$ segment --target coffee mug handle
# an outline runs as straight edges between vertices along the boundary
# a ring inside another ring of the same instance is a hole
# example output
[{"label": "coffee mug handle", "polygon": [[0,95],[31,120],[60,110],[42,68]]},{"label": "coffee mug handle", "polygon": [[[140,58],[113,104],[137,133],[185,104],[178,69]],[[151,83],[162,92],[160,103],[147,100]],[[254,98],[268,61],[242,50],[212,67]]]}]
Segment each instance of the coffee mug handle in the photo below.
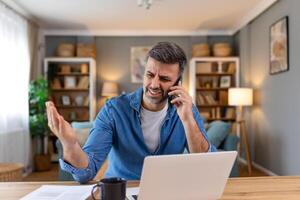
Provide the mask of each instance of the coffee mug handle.
[{"label": "coffee mug handle", "polygon": [[100,189],[103,185],[103,183],[102,182],[98,182],[95,186],[93,186],[91,193],[92,199],[95,200],[99,200],[101,199],[96,199],[94,195],[94,192],[96,191],[93,191],[99,187]]}]

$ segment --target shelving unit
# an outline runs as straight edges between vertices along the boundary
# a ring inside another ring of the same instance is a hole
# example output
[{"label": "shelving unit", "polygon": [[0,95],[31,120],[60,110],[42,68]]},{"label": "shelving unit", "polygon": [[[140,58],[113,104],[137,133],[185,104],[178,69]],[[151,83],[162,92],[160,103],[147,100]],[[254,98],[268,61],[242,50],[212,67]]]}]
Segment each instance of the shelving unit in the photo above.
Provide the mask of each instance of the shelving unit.
[{"label": "shelving unit", "polygon": [[193,99],[193,102],[198,108],[202,117],[208,122],[216,120],[231,121],[235,121],[235,115],[236,111],[234,107],[228,105],[228,89],[231,87],[239,87],[239,57],[195,57],[190,60],[190,67],[189,71],[190,75],[189,79],[190,83],[190,93]]},{"label": "shelving unit", "polygon": [[44,59],[44,74],[46,79],[48,80],[49,86],[50,99],[54,102],[58,111],[64,118],[66,120],[70,122],[75,121],[93,121],[95,117],[96,111],[96,64],[94,58],[86,58],[74,57],[70,58],[56,57],[49,57]]}]

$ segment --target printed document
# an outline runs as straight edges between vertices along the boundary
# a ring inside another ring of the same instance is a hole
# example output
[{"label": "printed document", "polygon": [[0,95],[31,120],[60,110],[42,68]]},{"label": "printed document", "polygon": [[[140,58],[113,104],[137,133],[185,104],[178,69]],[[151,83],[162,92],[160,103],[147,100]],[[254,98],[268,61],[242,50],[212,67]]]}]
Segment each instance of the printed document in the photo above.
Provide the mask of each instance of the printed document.
[{"label": "printed document", "polygon": [[91,196],[91,191],[94,185],[71,186],[55,185],[44,185],[32,192],[20,199],[23,200],[84,200]]}]

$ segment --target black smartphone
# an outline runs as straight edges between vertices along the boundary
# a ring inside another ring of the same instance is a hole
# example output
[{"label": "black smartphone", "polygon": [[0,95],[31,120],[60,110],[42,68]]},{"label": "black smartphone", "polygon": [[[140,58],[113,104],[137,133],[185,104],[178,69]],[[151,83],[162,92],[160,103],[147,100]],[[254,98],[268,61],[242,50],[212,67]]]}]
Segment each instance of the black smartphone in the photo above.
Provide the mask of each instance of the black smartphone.
[{"label": "black smartphone", "polygon": [[[173,86],[176,86],[180,84],[178,83],[182,81],[182,76],[179,76],[177,80],[176,81]],[[174,95],[169,95],[169,101],[171,101],[178,96]]]}]

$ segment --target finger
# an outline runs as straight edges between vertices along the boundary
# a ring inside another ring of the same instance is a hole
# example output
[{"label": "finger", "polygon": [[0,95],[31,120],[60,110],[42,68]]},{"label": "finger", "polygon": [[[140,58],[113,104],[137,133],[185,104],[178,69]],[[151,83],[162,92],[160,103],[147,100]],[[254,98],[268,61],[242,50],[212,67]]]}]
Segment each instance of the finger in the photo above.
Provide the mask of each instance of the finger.
[{"label": "finger", "polygon": [[63,131],[63,126],[64,122],[63,124],[64,120],[62,116],[59,116],[59,125],[58,129],[59,127],[59,132],[62,133]]},{"label": "finger", "polygon": [[173,86],[169,88],[172,90],[176,90],[179,89],[184,90],[184,88],[182,86],[178,85],[177,86]]},{"label": "finger", "polygon": [[184,104],[189,103],[189,99],[185,97],[181,96],[178,96],[172,100],[171,103]]},{"label": "finger", "polygon": [[178,90],[174,90],[168,93],[168,95],[172,95],[181,96],[187,97],[188,95],[185,91],[181,90],[176,89]]},{"label": "finger", "polygon": [[178,96],[174,98],[171,102],[173,104],[182,104],[182,98]]},{"label": "finger", "polygon": [[53,102],[52,101],[48,101],[45,103],[49,105],[47,106],[55,106]]},{"label": "finger", "polygon": [[52,102],[49,102],[50,107],[52,110],[54,115],[58,118],[59,115],[60,117],[60,115],[57,110],[55,106]]},{"label": "finger", "polygon": [[47,102],[46,105],[46,112],[48,121],[48,125],[50,128],[51,130],[52,124],[51,116],[49,104]]},{"label": "finger", "polygon": [[58,129],[59,124],[57,116],[55,112],[53,111],[55,110],[52,106],[51,109],[51,113],[52,125],[53,129],[56,134],[59,134]]}]

